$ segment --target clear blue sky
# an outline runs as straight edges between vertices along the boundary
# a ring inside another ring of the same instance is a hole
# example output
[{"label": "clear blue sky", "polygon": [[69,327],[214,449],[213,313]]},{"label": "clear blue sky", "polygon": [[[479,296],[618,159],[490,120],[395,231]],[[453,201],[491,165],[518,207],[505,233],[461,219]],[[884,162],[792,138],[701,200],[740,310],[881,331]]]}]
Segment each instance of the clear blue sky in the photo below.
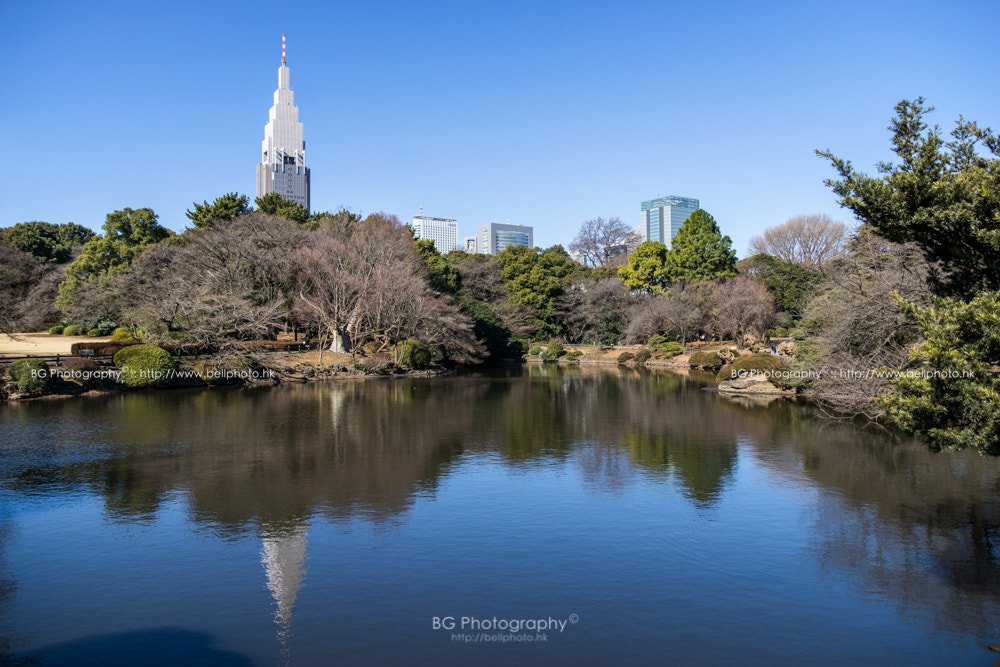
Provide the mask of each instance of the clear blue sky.
[{"label": "clear blue sky", "polygon": [[187,226],[186,209],[232,190],[254,196],[255,169],[279,66],[281,32],[287,33],[291,80],[304,126],[314,210],[388,211],[406,220],[423,208],[425,214],[459,219],[459,235],[472,235],[476,224],[507,221],[534,226],[536,245],[568,244],[587,218],[617,216],[637,227],[641,200],[671,194],[699,198],[744,257],[749,237],[798,213],[827,213],[853,223],[822,182],[833,172],[812,150],[826,147],[871,172],[876,161],[890,158],[887,127],[897,101],[922,95],[938,109],[930,118],[948,132],[959,114],[1000,130],[1000,41],[996,37],[1000,2],[518,2],[133,2],[4,3],[1,54],[6,65],[0,121],[5,156],[0,162],[0,227],[28,220],[76,222],[98,230],[113,209],[149,206],[175,231]]}]

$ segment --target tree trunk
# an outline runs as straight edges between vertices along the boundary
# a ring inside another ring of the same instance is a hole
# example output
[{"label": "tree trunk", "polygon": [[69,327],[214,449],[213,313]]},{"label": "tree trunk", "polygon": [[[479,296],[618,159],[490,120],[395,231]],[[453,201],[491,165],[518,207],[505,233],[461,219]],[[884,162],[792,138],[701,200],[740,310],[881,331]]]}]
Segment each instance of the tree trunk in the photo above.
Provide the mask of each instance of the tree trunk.
[{"label": "tree trunk", "polygon": [[348,332],[334,329],[333,334],[329,350],[336,353],[349,353],[351,346],[350,336]]}]

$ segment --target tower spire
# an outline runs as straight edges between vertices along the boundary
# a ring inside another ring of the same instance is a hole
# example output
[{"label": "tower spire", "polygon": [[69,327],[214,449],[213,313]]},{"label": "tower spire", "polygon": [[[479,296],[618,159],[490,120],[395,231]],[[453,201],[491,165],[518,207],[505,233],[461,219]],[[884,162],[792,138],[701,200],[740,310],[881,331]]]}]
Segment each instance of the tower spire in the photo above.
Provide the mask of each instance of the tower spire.
[{"label": "tower spire", "polygon": [[284,32],[282,35],[282,57],[281,61],[283,65],[286,64],[286,36]]}]

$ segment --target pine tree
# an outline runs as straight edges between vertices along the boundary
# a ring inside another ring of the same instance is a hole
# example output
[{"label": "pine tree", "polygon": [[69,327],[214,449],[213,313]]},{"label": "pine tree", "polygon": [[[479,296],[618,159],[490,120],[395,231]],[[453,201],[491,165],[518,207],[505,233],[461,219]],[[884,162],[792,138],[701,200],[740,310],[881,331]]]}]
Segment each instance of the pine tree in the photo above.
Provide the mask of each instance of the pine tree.
[{"label": "pine tree", "polygon": [[672,242],[672,247],[666,254],[664,270],[670,282],[684,281],[693,282],[712,278],[734,276],[736,272],[736,255],[729,236],[722,236],[718,226],[713,217],[702,209],[697,209],[685,221]]}]

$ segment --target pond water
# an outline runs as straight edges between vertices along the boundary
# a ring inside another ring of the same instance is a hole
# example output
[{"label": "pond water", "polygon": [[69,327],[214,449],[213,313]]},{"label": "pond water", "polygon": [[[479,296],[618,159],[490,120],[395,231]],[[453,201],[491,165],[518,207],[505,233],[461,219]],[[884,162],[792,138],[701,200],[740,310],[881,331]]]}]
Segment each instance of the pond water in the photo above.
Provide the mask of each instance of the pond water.
[{"label": "pond water", "polygon": [[697,378],[634,369],[527,366],[440,378],[354,381],[263,388],[159,391],[0,406],[0,661],[25,665],[630,664],[725,665],[989,665],[995,657],[983,645],[1000,639],[1000,464],[974,455],[934,454],[921,444],[819,418],[812,408],[781,400],[764,405],[735,402],[704,391]]}]

